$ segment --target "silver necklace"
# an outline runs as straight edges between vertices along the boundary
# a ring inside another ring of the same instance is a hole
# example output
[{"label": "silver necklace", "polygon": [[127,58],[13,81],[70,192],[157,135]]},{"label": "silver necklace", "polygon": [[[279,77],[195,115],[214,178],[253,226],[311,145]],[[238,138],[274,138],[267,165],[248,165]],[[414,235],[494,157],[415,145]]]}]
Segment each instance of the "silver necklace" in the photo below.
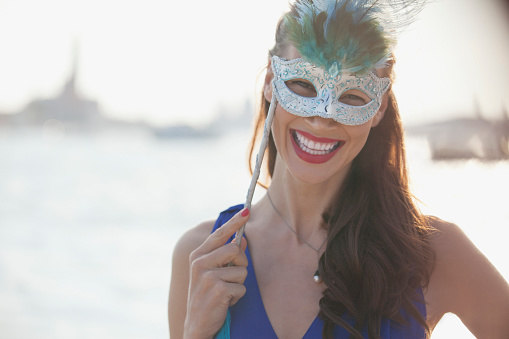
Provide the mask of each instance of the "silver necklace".
[{"label": "silver necklace", "polygon": [[[296,237],[310,248],[316,252],[317,258],[317,263],[319,260],[319,253],[322,248],[325,244],[327,240],[327,237],[323,242],[318,249],[317,249],[299,235],[291,226],[281,214],[273,202],[268,191],[267,192],[267,196],[269,200],[271,205],[275,211],[284,223],[289,229]],[[319,274],[318,268],[314,274],[313,279],[316,283],[318,283],[322,282],[322,280]]]}]

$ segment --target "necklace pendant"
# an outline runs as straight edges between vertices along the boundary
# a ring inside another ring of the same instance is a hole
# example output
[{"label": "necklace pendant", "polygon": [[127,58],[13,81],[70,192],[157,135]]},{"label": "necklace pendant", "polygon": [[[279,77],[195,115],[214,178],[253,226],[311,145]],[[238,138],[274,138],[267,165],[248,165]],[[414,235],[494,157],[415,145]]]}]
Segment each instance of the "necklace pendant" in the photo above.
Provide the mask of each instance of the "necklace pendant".
[{"label": "necklace pendant", "polygon": [[314,274],[313,279],[315,283],[321,283],[322,281],[321,276],[320,278],[319,272],[317,269],[316,272]]}]

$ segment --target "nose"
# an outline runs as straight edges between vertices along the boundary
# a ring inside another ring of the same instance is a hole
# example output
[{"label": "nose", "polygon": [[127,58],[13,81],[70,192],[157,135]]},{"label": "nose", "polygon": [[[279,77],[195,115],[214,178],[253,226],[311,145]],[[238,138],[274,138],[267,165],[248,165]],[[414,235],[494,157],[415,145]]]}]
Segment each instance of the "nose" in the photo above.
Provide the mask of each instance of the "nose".
[{"label": "nose", "polygon": [[336,128],[338,123],[334,120],[331,118],[325,118],[318,116],[311,116],[313,117],[309,117],[305,118],[305,119],[310,126],[315,130],[324,130]]},{"label": "nose", "polygon": [[329,114],[332,108],[331,106],[332,104],[332,98],[334,97],[334,93],[329,88],[322,90],[320,94],[320,102],[316,108],[316,111],[326,116]]}]

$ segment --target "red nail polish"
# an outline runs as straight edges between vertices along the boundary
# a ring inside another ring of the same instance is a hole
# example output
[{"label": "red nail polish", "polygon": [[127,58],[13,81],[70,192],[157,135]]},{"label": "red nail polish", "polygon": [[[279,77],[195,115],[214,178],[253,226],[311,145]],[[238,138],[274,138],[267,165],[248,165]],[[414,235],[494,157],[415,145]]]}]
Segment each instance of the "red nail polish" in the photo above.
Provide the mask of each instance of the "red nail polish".
[{"label": "red nail polish", "polygon": [[250,209],[246,208],[241,212],[241,216],[244,217],[248,215],[249,214],[249,210]]}]

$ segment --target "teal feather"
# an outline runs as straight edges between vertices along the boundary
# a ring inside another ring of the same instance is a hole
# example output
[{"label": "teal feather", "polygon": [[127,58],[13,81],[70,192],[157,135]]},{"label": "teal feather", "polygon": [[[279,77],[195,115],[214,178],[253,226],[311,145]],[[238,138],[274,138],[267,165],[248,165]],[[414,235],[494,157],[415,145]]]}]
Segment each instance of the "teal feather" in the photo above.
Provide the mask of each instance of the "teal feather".
[{"label": "teal feather", "polygon": [[411,22],[415,14],[419,12],[426,0],[314,0],[297,0],[294,6],[294,10],[286,15],[284,21],[288,34],[288,39],[297,49],[304,59],[326,69],[330,69],[335,64],[343,71],[359,74],[367,73],[376,68],[384,65],[389,59],[395,45],[395,31]]}]

